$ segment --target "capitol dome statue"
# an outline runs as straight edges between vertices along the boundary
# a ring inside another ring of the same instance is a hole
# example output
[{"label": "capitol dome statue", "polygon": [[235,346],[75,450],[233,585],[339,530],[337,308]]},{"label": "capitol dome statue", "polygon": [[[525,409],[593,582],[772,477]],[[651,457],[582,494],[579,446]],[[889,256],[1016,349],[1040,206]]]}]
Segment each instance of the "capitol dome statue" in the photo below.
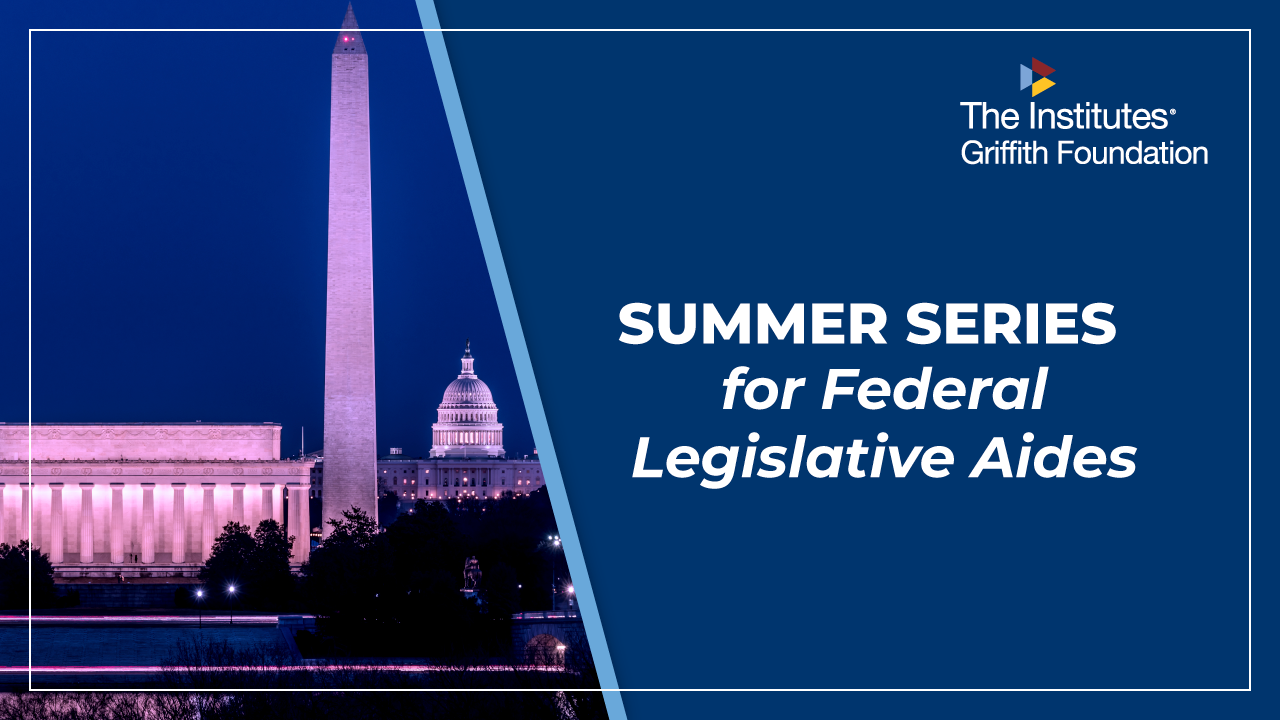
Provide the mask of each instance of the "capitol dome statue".
[{"label": "capitol dome statue", "polygon": [[496,421],[498,410],[488,386],[474,374],[469,338],[462,361],[462,373],[447,388],[438,409],[438,421],[433,424],[433,442],[430,458],[463,458],[505,457],[505,452],[502,445],[502,424]]}]

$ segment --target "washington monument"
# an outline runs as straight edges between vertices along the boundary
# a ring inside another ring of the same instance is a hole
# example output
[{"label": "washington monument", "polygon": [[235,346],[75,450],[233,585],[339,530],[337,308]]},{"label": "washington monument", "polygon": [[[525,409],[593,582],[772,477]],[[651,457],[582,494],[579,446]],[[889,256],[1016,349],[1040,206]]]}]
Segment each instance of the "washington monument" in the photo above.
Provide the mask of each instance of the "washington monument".
[{"label": "washington monument", "polygon": [[330,153],[324,423],[324,486],[321,521],[340,517],[341,512],[354,506],[377,518],[377,473],[371,206],[371,192],[368,57],[350,4],[332,55]]}]

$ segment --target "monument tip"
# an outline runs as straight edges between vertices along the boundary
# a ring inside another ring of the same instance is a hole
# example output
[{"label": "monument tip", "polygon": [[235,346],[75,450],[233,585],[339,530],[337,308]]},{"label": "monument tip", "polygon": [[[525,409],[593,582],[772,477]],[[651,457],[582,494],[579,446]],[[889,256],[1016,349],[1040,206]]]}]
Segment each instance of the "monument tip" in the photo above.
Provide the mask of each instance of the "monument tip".
[{"label": "monument tip", "polygon": [[353,6],[349,3],[334,50],[334,55],[363,55],[367,54],[354,14]]},{"label": "monument tip", "polygon": [[341,28],[344,29],[358,29],[358,25],[354,13],[352,4],[349,2]]}]

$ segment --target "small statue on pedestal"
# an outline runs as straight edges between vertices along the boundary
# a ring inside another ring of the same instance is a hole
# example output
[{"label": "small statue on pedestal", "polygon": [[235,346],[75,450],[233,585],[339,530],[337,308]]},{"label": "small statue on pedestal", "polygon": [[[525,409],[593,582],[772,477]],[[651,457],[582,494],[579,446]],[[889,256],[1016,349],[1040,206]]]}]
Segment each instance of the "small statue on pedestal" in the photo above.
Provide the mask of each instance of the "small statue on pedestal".
[{"label": "small statue on pedestal", "polygon": [[464,586],[461,590],[466,596],[471,597],[477,592],[482,575],[477,558],[472,556],[466,560],[464,567]]}]

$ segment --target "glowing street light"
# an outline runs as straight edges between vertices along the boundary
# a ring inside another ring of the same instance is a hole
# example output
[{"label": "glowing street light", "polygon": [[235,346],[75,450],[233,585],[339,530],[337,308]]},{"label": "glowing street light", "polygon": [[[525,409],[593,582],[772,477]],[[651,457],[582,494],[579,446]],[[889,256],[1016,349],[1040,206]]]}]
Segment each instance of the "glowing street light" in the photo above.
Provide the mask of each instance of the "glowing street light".
[{"label": "glowing street light", "polygon": [[230,597],[230,609],[229,624],[234,624],[234,599],[237,588],[233,583],[227,586],[227,592]]},{"label": "glowing street light", "polygon": [[548,540],[550,541],[551,559],[553,575],[553,580],[551,586],[552,611],[556,610],[556,599],[558,580],[558,569],[556,561],[556,552],[561,550],[561,541],[559,535],[549,535]]},{"label": "glowing street light", "polygon": [[202,630],[202,603],[204,595],[204,589],[197,589],[196,594],[198,610],[198,628]]}]

